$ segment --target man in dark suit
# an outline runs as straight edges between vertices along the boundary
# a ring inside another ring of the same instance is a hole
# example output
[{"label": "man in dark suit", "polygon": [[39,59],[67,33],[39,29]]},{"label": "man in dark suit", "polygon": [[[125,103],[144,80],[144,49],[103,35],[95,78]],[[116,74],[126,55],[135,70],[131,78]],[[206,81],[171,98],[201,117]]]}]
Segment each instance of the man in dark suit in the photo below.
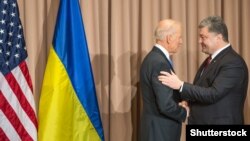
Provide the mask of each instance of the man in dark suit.
[{"label": "man in dark suit", "polygon": [[248,84],[248,69],[246,64],[242,57],[235,52],[230,44],[228,40],[228,33],[227,28],[225,24],[221,18],[217,16],[214,16],[203,19],[199,25],[200,32],[199,35],[199,42],[202,47],[202,52],[208,54],[212,59],[206,59],[199,69],[196,75],[194,80],[193,85],[182,81],[173,73],[162,72],[163,75],[158,78],[166,85],[181,92],[181,98],[189,101],[190,111],[190,116],[188,120],[189,124],[222,124],[226,125],[239,124],[244,124],[244,117],[243,112],[245,99],[247,94]]},{"label": "man in dark suit", "polygon": [[178,104],[181,102],[179,92],[172,89],[164,85],[158,80],[158,76],[161,70],[169,71],[173,69],[172,64],[170,59],[170,55],[175,54],[182,43],[181,32],[181,24],[173,20],[164,20],[160,21],[155,31],[156,44],[155,45],[145,58],[141,66],[140,75],[140,82],[143,100],[143,110],[141,120],[141,131],[140,137],[141,141],[179,141],[180,139],[182,122],[185,121],[189,109],[186,106],[182,107]]}]

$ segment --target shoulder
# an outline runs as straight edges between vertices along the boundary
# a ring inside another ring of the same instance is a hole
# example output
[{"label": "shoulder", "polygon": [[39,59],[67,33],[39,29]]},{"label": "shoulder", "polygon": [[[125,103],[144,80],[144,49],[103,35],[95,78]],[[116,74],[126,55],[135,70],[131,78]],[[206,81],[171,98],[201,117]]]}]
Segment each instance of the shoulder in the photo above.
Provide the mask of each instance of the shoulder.
[{"label": "shoulder", "polygon": [[231,49],[226,52],[222,57],[222,58],[217,60],[221,67],[223,67],[232,69],[236,68],[234,69],[240,68],[244,70],[247,70],[247,66],[245,61],[242,56],[239,55],[236,51],[231,48]]}]

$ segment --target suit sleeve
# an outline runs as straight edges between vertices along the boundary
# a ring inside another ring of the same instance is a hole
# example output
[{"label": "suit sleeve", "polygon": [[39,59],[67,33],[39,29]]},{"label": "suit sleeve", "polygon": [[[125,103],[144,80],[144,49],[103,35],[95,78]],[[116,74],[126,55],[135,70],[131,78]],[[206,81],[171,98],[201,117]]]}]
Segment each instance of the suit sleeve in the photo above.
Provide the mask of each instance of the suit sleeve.
[{"label": "suit sleeve", "polygon": [[163,70],[170,72],[170,69],[167,69],[166,64],[162,64],[160,65],[154,65],[156,66],[160,66],[159,68],[155,68],[152,73],[152,77],[151,75],[153,89],[156,97],[156,102],[160,113],[168,117],[181,122],[181,121],[185,121],[186,117],[186,110],[182,107],[178,105],[178,101],[175,101],[173,97],[173,89],[170,88],[164,85],[158,80],[159,73],[162,69]]},{"label": "suit sleeve", "polygon": [[216,102],[222,98],[235,88],[235,86],[239,85],[243,85],[243,80],[246,79],[245,76],[246,73],[244,68],[241,62],[237,61],[239,62],[230,63],[226,63],[222,65],[219,69],[218,73],[208,77],[202,82],[203,86],[198,86],[190,84],[185,82],[183,86],[183,89],[181,95],[182,98],[187,100],[211,104]]}]

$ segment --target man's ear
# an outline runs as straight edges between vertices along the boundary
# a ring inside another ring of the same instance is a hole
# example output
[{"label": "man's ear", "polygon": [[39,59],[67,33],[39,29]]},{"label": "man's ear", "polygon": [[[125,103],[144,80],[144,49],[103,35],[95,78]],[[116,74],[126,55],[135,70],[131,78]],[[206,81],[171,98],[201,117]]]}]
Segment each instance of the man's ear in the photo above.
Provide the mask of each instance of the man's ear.
[{"label": "man's ear", "polygon": [[167,35],[166,38],[167,43],[170,44],[172,41],[172,37],[173,39],[172,35]]},{"label": "man's ear", "polygon": [[217,39],[222,40],[223,40],[223,38],[222,34],[218,34],[217,37]]}]

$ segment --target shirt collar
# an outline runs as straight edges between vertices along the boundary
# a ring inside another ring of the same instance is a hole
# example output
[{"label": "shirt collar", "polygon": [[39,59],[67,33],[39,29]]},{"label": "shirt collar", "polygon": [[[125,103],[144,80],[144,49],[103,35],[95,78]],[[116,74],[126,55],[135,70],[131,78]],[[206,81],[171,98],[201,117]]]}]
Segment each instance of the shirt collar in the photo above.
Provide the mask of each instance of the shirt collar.
[{"label": "shirt collar", "polygon": [[213,53],[211,57],[211,59],[213,59],[223,50],[230,46],[230,43],[227,44],[227,45]]},{"label": "shirt collar", "polygon": [[164,54],[167,58],[169,60],[170,60],[170,56],[168,52],[164,47],[159,44],[155,44],[155,47],[159,48]]}]

